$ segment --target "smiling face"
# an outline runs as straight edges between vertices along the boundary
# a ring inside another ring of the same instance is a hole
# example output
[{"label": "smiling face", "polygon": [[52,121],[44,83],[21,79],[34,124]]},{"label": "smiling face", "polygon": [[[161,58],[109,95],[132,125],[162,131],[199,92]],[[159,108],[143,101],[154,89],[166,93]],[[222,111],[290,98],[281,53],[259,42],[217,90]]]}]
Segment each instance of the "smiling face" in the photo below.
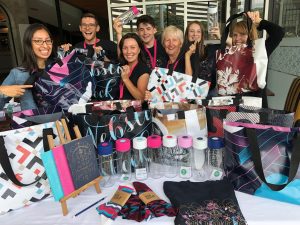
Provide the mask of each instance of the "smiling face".
[{"label": "smiling face", "polygon": [[177,57],[180,51],[182,44],[181,40],[175,35],[171,33],[167,33],[164,38],[163,43],[165,49],[167,54],[170,56],[168,57]]},{"label": "smiling face", "polygon": [[84,38],[86,43],[89,44],[94,44],[96,39],[96,33],[99,32],[100,28],[100,27],[97,23],[95,19],[91,17],[83,17],[81,20],[81,25],[80,23],[79,28]]},{"label": "smiling face", "polygon": [[193,23],[189,26],[188,35],[188,41],[193,42],[197,40],[197,41],[201,41],[201,37],[202,33],[201,28],[198,24],[194,23]]},{"label": "smiling face", "polygon": [[128,38],[124,40],[124,43],[122,49],[122,53],[125,59],[129,64],[134,63],[138,61],[138,57],[140,52],[140,49],[138,44],[136,40],[132,38]]},{"label": "smiling face", "polygon": [[152,47],[155,39],[154,35],[156,32],[157,31],[155,27],[148,23],[140,23],[137,30],[137,33],[142,40],[144,44],[148,46],[148,47]]},{"label": "smiling face", "polygon": [[233,33],[232,38],[232,42],[235,47],[235,45],[239,45],[246,44],[247,43],[248,35],[244,33],[239,32],[234,30]]},{"label": "smiling face", "polygon": [[[37,60],[38,64],[38,65],[42,65],[48,59],[51,54],[52,50],[52,44],[51,39],[47,31],[43,29],[40,29],[35,32],[32,37],[32,48]],[[39,41],[43,41],[43,42],[40,46]]]}]

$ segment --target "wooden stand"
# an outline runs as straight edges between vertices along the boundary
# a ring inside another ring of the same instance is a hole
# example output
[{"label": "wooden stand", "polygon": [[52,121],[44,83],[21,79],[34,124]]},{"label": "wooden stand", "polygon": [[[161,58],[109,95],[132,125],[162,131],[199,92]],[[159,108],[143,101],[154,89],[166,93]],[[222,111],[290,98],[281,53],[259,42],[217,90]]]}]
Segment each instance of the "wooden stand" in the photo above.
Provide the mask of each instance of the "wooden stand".
[{"label": "wooden stand", "polygon": [[[99,183],[102,178],[102,176],[100,176],[95,179],[69,194],[70,195],[65,196],[61,199],[60,200],[61,205],[63,214],[65,217],[68,213],[67,202],[66,202],[70,197],[74,198],[78,196],[79,194],[88,188],[92,186],[94,186],[96,190],[97,193],[101,193],[101,189],[100,188]],[[58,121],[56,121],[56,126],[58,134],[61,144],[64,144],[71,141],[71,137],[68,128],[67,124],[64,118],[61,120],[63,128],[65,132],[67,141],[64,138],[60,129],[61,129],[60,125]],[[78,126],[73,127],[76,136],[76,140],[82,137],[80,132]],[[48,135],[48,139],[49,143],[52,148],[51,149],[55,146],[54,145],[53,137]]]},{"label": "wooden stand", "polygon": [[66,196],[61,199],[60,200],[61,205],[63,214],[65,217],[68,213],[68,210],[66,201],[70,198],[73,197],[73,198],[76,197],[82,192],[88,188],[92,186],[95,186],[96,191],[98,194],[101,193],[101,189],[100,188],[99,183],[102,178],[102,176],[99,176],[99,177],[90,182]]}]

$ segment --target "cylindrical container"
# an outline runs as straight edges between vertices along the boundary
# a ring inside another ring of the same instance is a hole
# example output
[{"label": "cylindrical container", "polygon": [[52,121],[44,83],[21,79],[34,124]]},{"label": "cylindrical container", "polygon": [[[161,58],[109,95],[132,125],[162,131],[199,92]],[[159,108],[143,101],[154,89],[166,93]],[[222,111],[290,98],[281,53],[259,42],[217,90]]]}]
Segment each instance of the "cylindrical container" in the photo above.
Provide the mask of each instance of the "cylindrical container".
[{"label": "cylindrical container", "polygon": [[100,183],[101,186],[106,187],[110,187],[114,185],[115,181],[114,182],[113,176],[116,174],[114,166],[113,153],[113,147],[111,142],[103,142],[98,145],[99,163],[100,168],[100,172],[103,177],[103,178]]},{"label": "cylindrical container", "polygon": [[133,164],[135,171],[135,176],[136,180],[144,180],[148,178],[148,164],[147,145],[147,138],[143,137],[135,137],[133,140]]},{"label": "cylindrical container", "polygon": [[131,162],[130,164],[131,158],[131,153],[130,149],[131,149],[130,139],[125,138],[121,138],[121,139],[116,140],[115,146],[116,144],[117,162],[117,173],[120,178],[121,181],[130,181],[131,177]]},{"label": "cylindrical container", "polygon": [[161,178],[163,175],[164,174],[162,156],[162,143],[161,136],[157,135],[152,135],[147,138],[148,150],[149,162],[150,160],[149,168],[150,176],[155,179]]},{"label": "cylindrical container", "polygon": [[217,137],[210,137],[208,140],[208,149],[209,147],[208,154],[208,165],[214,168],[216,168],[222,170],[223,170],[223,158],[224,146],[224,142],[223,138]]},{"label": "cylindrical container", "polygon": [[209,6],[207,12],[207,28],[209,36],[209,39],[214,39],[213,35],[210,34],[211,31],[213,27],[219,26],[218,25],[218,15],[217,6]]},{"label": "cylindrical container", "polygon": [[207,139],[206,137],[198,137],[193,139],[193,163],[193,178],[197,180],[201,181],[205,180],[205,166],[207,155],[208,150]]},{"label": "cylindrical container", "polygon": [[163,156],[164,168],[164,172],[165,176],[169,178],[173,178],[177,176],[178,170],[178,166],[176,156],[178,154],[179,150],[177,144],[177,137],[173,135],[164,135],[163,138]]},{"label": "cylindrical container", "polygon": [[179,172],[179,176],[182,178],[190,178],[192,175],[192,171],[191,156],[192,152],[193,140],[192,136],[187,135],[183,135],[178,137],[178,145],[179,151],[176,157],[178,162]]},{"label": "cylindrical container", "polygon": [[118,17],[122,23],[124,25],[128,23],[140,14],[140,12],[136,6],[132,6],[131,8],[120,15]]}]

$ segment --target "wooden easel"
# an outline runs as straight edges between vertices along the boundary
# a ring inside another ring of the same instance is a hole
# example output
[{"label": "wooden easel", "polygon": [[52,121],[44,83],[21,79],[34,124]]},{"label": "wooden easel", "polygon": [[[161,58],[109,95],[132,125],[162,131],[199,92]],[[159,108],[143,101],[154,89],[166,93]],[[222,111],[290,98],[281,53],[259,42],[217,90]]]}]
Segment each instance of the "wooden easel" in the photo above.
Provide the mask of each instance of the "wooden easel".
[{"label": "wooden easel", "polygon": [[[60,199],[63,214],[65,217],[68,213],[67,202],[68,199],[77,197],[79,194],[88,188],[92,186],[94,186],[97,193],[101,193],[101,189],[100,188],[99,183],[102,178],[102,176],[97,177],[97,178],[86,184],[80,188],[74,191],[68,195]],[[71,141],[71,137],[68,128],[67,124],[64,118],[63,120],[62,118],[61,122],[66,135],[67,142],[66,141],[63,136],[61,130],[60,124],[57,120],[56,122],[56,126],[58,134],[61,144],[65,144],[66,143]],[[52,135],[47,135],[47,137],[49,144],[51,150],[54,146],[54,141]],[[78,127],[77,125],[73,128],[76,136],[76,140],[82,137]]]}]

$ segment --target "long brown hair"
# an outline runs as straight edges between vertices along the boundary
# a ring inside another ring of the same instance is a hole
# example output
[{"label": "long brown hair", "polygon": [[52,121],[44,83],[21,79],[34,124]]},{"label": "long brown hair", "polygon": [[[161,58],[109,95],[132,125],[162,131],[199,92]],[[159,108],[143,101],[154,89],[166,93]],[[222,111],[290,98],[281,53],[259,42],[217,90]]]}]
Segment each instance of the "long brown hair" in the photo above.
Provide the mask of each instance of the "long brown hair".
[{"label": "long brown hair", "polygon": [[190,44],[189,40],[188,39],[188,35],[190,27],[192,24],[196,24],[200,27],[201,31],[201,39],[199,43],[198,44],[198,48],[200,59],[206,58],[205,57],[205,48],[204,44],[205,36],[205,29],[203,25],[200,21],[196,21],[190,21],[187,26],[185,31],[184,38],[184,46],[186,46]]}]

